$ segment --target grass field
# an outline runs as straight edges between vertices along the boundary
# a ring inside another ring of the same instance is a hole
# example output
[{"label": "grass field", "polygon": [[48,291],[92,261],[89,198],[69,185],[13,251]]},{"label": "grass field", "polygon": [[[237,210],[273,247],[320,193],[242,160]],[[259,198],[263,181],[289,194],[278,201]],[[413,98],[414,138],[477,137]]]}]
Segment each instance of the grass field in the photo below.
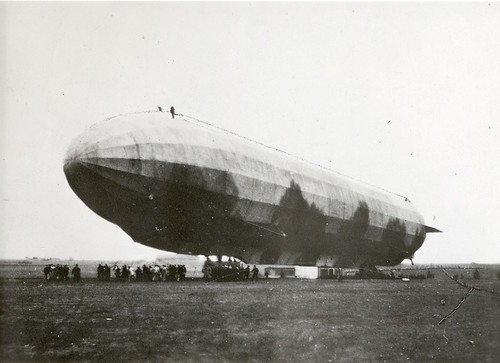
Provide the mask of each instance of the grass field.
[{"label": "grass field", "polygon": [[[77,360],[98,361],[238,361],[343,362],[376,361],[400,362],[404,361],[497,362],[500,357],[500,296],[474,291],[455,314],[442,326],[437,325],[438,321],[455,307],[467,290],[448,279],[412,281],[349,280],[341,281],[281,279],[254,282],[206,283],[197,280],[180,283],[139,283],[99,282],[91,278],[79,284],[70,282],[50,282],[32,279],[1,279],[0,315],[1,331],[0,357],[5,361]],[[499,291],[499,280],[480,280],[477,285]]]}]

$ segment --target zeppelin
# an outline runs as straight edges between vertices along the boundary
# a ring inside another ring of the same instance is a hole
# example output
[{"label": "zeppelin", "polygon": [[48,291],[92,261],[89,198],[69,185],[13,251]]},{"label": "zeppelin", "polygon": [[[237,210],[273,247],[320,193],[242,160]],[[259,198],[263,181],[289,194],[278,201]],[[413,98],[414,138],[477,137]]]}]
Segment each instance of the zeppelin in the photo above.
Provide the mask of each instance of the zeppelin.
[{"label": "zeppelin", "polygon": [[167,113],[153,111],[117,116],[103,121],[91,127],[73,142],[64,161],[64,171],[70,187],[85,204],[98,215],[122,228],[135,242],[159,249],[179,253],[234,256],[248,263],[330,266],[393,266],[414,255],[424,242],[427,233],[438,230],[426,226],[422,217],[407,198],[355,180],[286,153],[214,127],[209,127],[187,116],[178,115],[174,120]]}]

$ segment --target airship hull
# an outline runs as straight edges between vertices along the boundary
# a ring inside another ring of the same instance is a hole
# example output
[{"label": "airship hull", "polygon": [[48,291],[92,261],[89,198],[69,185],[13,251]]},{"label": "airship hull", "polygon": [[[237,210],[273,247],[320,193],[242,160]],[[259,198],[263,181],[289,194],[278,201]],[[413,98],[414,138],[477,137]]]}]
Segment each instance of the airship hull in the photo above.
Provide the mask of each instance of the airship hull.
[{"label": "airship hull", "polygon": [[211,255],[230,255],[251,263],[317,265],[394,265],[411,256],[422,244],[425,238],[425,226],[422,218],[408,199],[359,182],[278,151],[220,131],[201,127],[185,117],[170,119],[162,112],[121,116],[101,122],[79,137],[69,150],[64,169],[69,185],[86,205],[103,218],[118,225],[137,243],[172,252]]}]

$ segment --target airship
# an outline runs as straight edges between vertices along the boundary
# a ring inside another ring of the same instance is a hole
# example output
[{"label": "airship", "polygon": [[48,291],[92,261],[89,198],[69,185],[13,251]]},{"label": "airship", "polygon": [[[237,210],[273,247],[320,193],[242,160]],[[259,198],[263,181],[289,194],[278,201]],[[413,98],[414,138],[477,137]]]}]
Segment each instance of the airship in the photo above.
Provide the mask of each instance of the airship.
[{"label": "airship", "polygon": [[150,111],[115,116],[95,124],[73,141],[64,160],[64,172],[72,191],[97,215],[118,226],[136,242],[156,249],[185,254],[231,256],[247,263],[314,266],[392,266],[412,257],[422,245],[427,233],[439,230],[425,225],[424,219],[408,198],[362,182],[220,128],[208,126],[199,120],[181,114],[172,119],[166,112]]}]

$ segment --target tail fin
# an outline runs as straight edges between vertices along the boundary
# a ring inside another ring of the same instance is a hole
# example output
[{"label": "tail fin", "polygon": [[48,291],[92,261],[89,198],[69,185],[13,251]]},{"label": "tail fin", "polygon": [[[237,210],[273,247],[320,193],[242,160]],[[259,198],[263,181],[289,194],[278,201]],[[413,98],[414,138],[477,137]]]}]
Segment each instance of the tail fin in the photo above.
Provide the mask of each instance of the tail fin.
[{"label": "tail fin", "polygon": [[425,229],[426,233],[442,233],[442,231],[437,229],[436,228],[425,225]]}]

